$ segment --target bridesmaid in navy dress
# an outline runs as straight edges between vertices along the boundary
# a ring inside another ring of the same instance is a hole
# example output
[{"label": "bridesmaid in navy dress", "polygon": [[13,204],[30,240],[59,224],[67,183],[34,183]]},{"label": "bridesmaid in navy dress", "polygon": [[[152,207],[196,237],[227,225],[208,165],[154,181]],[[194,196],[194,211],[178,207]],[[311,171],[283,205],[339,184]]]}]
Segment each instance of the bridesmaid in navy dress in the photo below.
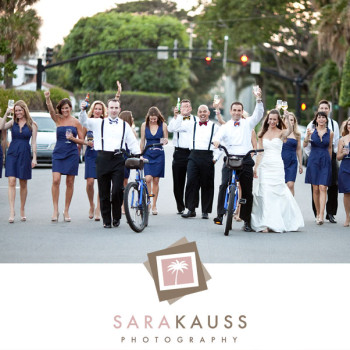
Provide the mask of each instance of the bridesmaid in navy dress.
[{"label": "bridesmaid in navy dress", "polygon": [[[152,212],[153,216],[159,214],[156,207],[159,190],[159,178],[164,177],[165,157],[163,147],[161,146],[154,149],[148,149],[144,155],[144,158],[148,159],[150,163],[145,164],[144,171],[148,189],[148,193],[153,194]],[[145,147],[145,145],[162,142],[164,145],[168,143],[168,135],[167,126],[161,113],[157,107],[151,107],[147,114],[144,122],[141,127],[141,140],[140,147],[142,151]]]},{"label": "bridesmaid in navy dress", "polygon": [[312,184],[313,190],[313,196],[316,209],[316,222],[318,225],[322,225],[324,221],[324,212],[327,195],[327,187],[331,184],[332,176],[331,160],[332,154],[333,132],[327,127],[328,123],[328,118],[326,112],[317,112],[313,121],[313,125],[315,125],[315,130],[307,129],[307,135],[304,140],[304,146],[305,148],[310,141],[311,145],[311,151],[308,160],[305,179],[305,183],[309,183]]},{"label": "bridesmaid in navy dress", "polygon": [[46,104],[47,104],[51,117],[56,124],[57,128],[57,140],[55,148],[53,152],[52,169],[53,180],[52,185],[52,194],[54,211],[51,220],[52,221],[57,223],[59,214],[58,208],[59,190],[61,179],[61,175],[66,175],[66,188],[65,207],[63,213],[63,220],[70,223],[69,209],[73,193],[75,176],[78,175],[79,157],[79,150],[77,144],[68,139],[73,135],[73,137],[79,136],[79,139],[83,139],[83,130],[81,125],[78,120],[71,115],[72,109],[72,105],[69,99],[64,99],[59,102],[57,106],[57,114],[50,99],[50,91],[45,91]]},{"label": "bridesmaid in navy dress", "polygon": [[[8,108],[4,116],[0,122],[0,129],[6,130],[11,128],[12,138],[6,157],[6,161],[5,176],[8,177],[8,193],[10,209],[9,223],[14,223],[15,211],[16,179],[19,178],[20,188],[20,198],[21,202],[20,211],[21,221],[26,221],[25,210],[25,206],[27,195],[27,180],[32,179],[32,168],[36,166],[37,162],[36,158],[37,148],[36,144],[37,130],[38,130],[37,125],[32,119],[25,101],[19,100],[14,105],[14,118],[5,124],[5,122],[12,109]],[[30,139],[31,141],[33,156],[33,159],[31,155]]]},{"label": "bridesmaid in navy dress", "polygon": [[338,183],[339,193],[344,193],[344,198],[343,198],[346,217],[344,224],[345,227],[349,227],[350,221],[350,156],[349,152],[350,142],[350,117],[345,123],[341,138],[340,139],[338,145],[337,160],[342,162],[341,163],[338,176]]},{"label": "bridesmaid in navy dress", "polygon": [[294,196],[294,186],[296,178],[298,167],[298,161],[299,163],[299,172],[301,175],[303,171],[302,164],[301,137],[295,115],[289,111],[289,121],[293,128],[293,132],[291,133],[283,144],[282,151],[282,157],[284,164],[285,177],[285,181],[288,187]]}]

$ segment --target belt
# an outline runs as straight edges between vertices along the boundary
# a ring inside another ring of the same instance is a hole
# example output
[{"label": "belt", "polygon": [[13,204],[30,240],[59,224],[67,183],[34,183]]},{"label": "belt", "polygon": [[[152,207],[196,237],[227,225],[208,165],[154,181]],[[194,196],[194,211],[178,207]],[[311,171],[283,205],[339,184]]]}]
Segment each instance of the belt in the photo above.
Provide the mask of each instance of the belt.
[{"label": "belt", "polygon": [[190,151],[190,149],[188,148],[175,147],[175,150],[184,151]]},{"label": "belt", "polygon": [[213,151],[211,150],[200,150],[192,149],[191,152],[196,153],[213,153]]},{"label": "belt", "polygon": [[114,151],[104,151],[101,150],[97,151],[98,155],[102,155],[117,156],[122,156],[123,154],[122,152],[116,151],[118,152]]}]

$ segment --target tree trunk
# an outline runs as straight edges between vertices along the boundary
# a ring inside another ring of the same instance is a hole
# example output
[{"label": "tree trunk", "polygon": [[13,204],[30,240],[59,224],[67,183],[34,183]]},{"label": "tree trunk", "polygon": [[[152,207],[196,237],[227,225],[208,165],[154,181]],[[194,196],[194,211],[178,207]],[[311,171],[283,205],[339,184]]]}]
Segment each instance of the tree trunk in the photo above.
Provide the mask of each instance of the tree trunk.
[{"label": "tree trunk", "polygon": [[11,62],[12,62],[12,57],[11,52],[10,54],[6,54],[5,57],[4,64],[5,62],[4,75],[4,80],[5,88],[8,89],[12,88],[13,86],[13,76],[12,78],[13,72],[9,71],[8,67],[8,63]]}]

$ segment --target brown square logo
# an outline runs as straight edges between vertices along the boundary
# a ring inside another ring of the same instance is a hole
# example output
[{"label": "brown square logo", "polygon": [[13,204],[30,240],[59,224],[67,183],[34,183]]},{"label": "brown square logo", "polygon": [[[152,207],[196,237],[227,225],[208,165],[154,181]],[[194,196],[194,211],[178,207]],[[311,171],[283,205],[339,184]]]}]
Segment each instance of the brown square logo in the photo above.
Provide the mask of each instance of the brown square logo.
[{"label": "brown square logo", "polygon": [[166,300],[171,304],[183,296],[201,291],[206,290],[207,286],[206,282],[211,278],[209,274],[201,263],[197,247],[195,242],[188,242],[186,238],[182,238],[168,248],[150,253],[148,255],[149,260],[144,263],[147,269],[153,277],[160,302]]}]

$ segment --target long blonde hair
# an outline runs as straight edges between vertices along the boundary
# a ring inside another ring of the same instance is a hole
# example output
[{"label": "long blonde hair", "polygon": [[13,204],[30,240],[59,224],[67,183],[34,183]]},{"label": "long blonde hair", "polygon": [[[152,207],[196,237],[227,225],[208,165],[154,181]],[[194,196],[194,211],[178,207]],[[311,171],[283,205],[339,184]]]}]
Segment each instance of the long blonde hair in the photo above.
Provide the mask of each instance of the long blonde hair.
[{"label": "long blonde hair", "polygon": [[[31,118],[27,104],[22,100],[18,100],[14,105],[14,111],[17,105],[18,106],[24,110],[24,117],[26,121],[26,125],[27,124],[29,129],[32,130],[33,128],[33,119]],[[17,117],[16,119],[16,123],[18,123]]]},{"label": "long blonde hair", "polygon": [[[298,139],[301,137],[301,134],[298,127],[298,124],[296,116],[292,112],[288,112],[293,118],[294,119],[293,132],[297,140]],[[288,126],[288,122],[286,122],[286,118],[284,116],[283,120],[286,126],[287,124]]]},{"label": "long blonde hair", "polygon": [[93,112],[96,105],[96,104],[100,104],[102,107],[102,113],[101,117],[102,119],[106,117],[107,115],[107,108],[105,104],[101,101],[97,100],[93,102],[87,114],[89,118],[92,118],[93,116]]}]

